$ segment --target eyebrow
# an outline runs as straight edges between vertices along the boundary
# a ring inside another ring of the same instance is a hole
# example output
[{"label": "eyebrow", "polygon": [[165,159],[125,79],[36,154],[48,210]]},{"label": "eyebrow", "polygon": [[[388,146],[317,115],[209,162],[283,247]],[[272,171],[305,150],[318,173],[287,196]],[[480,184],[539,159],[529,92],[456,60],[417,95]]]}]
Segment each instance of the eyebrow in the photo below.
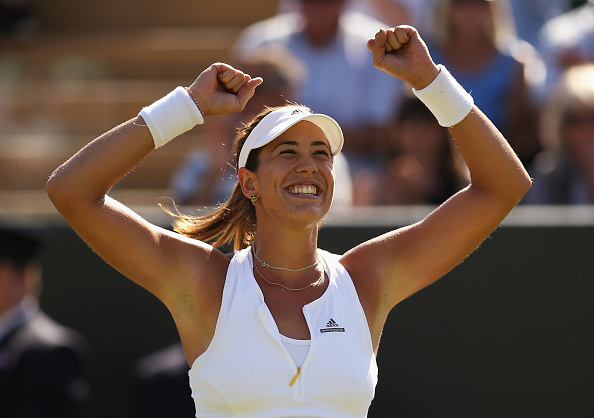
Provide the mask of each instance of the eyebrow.
[{"label": "eyebrow", "polygon": [[[298,143],[295,141],[288,140],[280,143],[276,145],[273,149],[274,150],[275,150],[279,147],[285,145],[294,146],[298,146]],[[324,146],[330,150],[330,147],[326,142],[322,141],[315,141],[311,143],[311,146]]]}]

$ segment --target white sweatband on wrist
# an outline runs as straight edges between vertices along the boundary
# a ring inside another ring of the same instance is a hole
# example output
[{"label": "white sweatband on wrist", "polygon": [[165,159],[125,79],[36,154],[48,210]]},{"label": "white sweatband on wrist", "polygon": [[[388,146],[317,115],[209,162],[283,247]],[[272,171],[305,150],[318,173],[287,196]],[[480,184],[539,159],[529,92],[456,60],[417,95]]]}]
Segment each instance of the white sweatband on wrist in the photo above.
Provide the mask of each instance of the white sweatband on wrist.
[{"label": "white sweatband on wrist", "polygon": [[426,87],[420,90],[413,89],[413,93],[423,102],[436,118],[439,124],[443,127],[451,127],[462,121],[470,112],[473,106],[474,102],[472,97],[456,80],[443,65],[439,65],[440,71],[436,78]]},{"label": "white sweatband on wrist", "polygon": [[197,105],[187,92],[183,87],[178,87],[167,95],[141,110],[139,114],[145,121],[151,133],[156,148],[159,148],[174,138],[191,129],[197,125],[204,123],[204,119]]}]

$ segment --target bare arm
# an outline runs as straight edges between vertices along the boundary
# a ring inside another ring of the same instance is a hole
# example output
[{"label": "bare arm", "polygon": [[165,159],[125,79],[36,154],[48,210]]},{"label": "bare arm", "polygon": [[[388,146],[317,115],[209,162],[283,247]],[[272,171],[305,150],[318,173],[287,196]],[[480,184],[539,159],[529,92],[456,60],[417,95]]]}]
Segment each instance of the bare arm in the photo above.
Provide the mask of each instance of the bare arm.
[{"label": "bare arm", "polygon": [[[154,294],[170,308],[179,300],[179,294],[190,286],[190,280],[199,281],[215,272],[224,272],[225,258],[206,244],[185,238],[148,223],[128,208],[107,196],[108,191],[137,165],[155,147],[148,128],[144,126],[142,118],[138,117],[111,130],[88,144],[53,173],[47,183],[47,192],[57,209],[87,244],[110,264],[122,273]],[[224,64],[214,64],[202,73],[190,87],[200,103],[204,116],[240,111],[245,105],[262,79],[254,79]],[[203,281],[206,293],[211,282]]]},{"label": "bare arm", "polygon": [[[491,233],[519,201],[532,184],[528,175],[506,140],[478,108],[474,107],[461,122],[449,129],[469,168],[471,175],[471,185],[454,195],[423,220],[413,225],[382,235],[355,248],[343,256],[343,263],[355,280],[371,325],[376,336],[389,311],[395,304],[438,279],[462,261]],[[369,42],[375,65],[384,71],[402,79],[418,90],[430,84],[439,72],[417,32],[411,27],[400,27],[388,33],[382,31],[381,36]]]}]

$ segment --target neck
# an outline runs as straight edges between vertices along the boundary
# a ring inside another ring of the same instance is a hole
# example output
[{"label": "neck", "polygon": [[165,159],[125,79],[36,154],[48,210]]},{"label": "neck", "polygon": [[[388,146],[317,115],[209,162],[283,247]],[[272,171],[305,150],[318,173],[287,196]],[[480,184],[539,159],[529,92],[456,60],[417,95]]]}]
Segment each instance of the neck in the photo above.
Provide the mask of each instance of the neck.
[{"label": "neck", "polygon": [[295,231],[296,230],[287,231],[286,228],[276,228],[272,231],[258,225],[256,236],[252,245],[256,250],[258,257],[270,265],[287,268],[296,269],[309,265],[315,262],[317,258],[317,242],[318,232],[317,227],[309,230]]}]

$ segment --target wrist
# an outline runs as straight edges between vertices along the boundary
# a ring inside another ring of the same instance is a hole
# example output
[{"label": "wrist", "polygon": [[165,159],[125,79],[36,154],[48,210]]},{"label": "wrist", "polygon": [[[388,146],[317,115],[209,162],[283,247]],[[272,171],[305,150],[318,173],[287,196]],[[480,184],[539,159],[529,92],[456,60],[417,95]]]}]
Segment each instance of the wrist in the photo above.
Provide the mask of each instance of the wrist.
[{"label": "wrist", "polygon": [[426,105],[436,118],[439,124],[444,127],[451,127],[462,121],[470,112],[474,104],[473,98],[455,79],[443,65],[438,65],[440,71],[431,83],[421,89],[417,89],[413,88],[413,93]]},{"label": "wrist", "polygon": [[198,103],[193,100],[188,91],[182,87],[178,87],[162,98],[141,110],[139,114],[142,117],[150,131],[156,148],[160,147],[185,132],[191,129],[196,125],[204,123],[204,118],[198,107]]},{"label": "wrist", "polygon": [[431,84],[439,74],[441,70],[439,66],[433,63],[431,67],[420,73],[418,75],[415,79],[409,82],[412,88],[416,90],[421,90],[425,88]]},{"label": "wrist", "polygon": [[206,116],[201,105],[200,104],[196,96],[190,87],[185,87],[185,89],[197,107],[199,111],[203,118]]}]

